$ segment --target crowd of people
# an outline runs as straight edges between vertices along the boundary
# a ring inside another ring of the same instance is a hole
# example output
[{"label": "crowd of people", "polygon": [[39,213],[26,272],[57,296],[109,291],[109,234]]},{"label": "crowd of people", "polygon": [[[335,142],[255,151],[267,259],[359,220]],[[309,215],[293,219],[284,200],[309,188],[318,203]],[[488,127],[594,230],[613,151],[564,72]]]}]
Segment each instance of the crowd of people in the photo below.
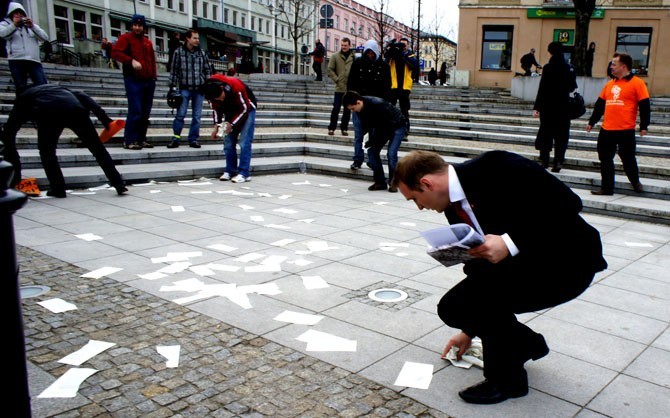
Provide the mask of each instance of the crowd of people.
[{"label": "crowd of people", "polygon": [[[578,87],[573,66],[566,62],[560,42],[548,44],[549,59],[542,74],[533,113],[541,119],[536,142],[541,165],[510,152],[492,151],[460,164],[448,164],[438,153],[414,150],[399,160],[398,151],[410,128],[410,97],[418,63],[405,38],[387,44],[383,52],[375,40],[366,41],[361,56],[355,59],[349,38],[342,38],[339,51],[329,60],[328,73],[335,85],[328,135],[335,133],[341,108],[340,133],[348,135],[349,118],[353,116],[354,144],[353,170],[361,169],[366,157],[375,181],[367,190],[399,192],[419,208],[443,212],[450,223],[465,222],[484,237],[484,243],[468,251],[475,258],[464,265],[465,278],[451,289],[438,304],[437,313],[447,326],[462,330],[446,343],[445,353],[456,346],[459,356],[469,348],[474,337],[481,337],[484,349],[484,381],[458,393],[467,403],[492,404],[528,394],[528,378],[523,364],[546,356],[549,350],[544,337],[517,320],[516,314],[549,308],[576,298],[588,287],[596,273],[606,268],[599,233],[580,216],[582,200],[554,175],[547,173],[552,147],[554,151],[553,172],[560,173],[569,141],[570,119],[568,108],[569,95]],[[66,198],[66,183],[55,152],[62,130],[70,128],[90,151],[119,195],[129,191],[89,117],[91,111],[108,131],[114,122],[89,95],[47,82],[39,57],[39,43],[49,40],[47,34],[29,18],[20,3],[11,3],[6,19],[0,23],[0,34],[11,47],[8,61],[18,96],[0,136],[4,158],[14,165],[13,188],[21,180],[21,162],[16,147],[16,133],[29,120],[36,124],[40,157],[49,182],[48,196]],[[211,140],[222,139],[226,165],[219,180],[240,183],[251,181],[251,161],[257,103],[254,92],[234,74],[214,74],[206,53],[200,47],[198,30],[190,28],[171,43],[169,86],[176,110],[169,148],[178,148],[190,104],[192,117],[187,138],[190,148],[199,148],[202,105],[206,99],[215,113]],[[597,144],[603,184],[595,195],[614,194],[614,156],[618,151],[628,178],[636,192],[643,192],[635,156],[636,119],[639,112],[640,135],[646,135],[650,119],[649,93],[643,81],[631,73],[633,62],[629,54],[615,53],[610,63],[612,78],[601,91],[585,131],[590,131],[604,117]],[[113,46],[105,44],[106,58],[121,65],[128,105],[122,146],[129,151],[155,147],[146,137],[158,75],[155,48],[146,35],[147,25],[144,15],[134,14],[130,32],[121,35]],[[540,68],[532,51],[524,60],[524,69]],[[387,146],[388,176],[384,172],[380,152]],[[447,74],[445,66],[431,76],[435,81]],[[323,52],[317,39],[315,63]],[[546,226],[544,235],[536,233],[539,224]],[[571,263],[554,263],[569,256]],[[541,283],[537,279],[537,271],[544,271]]]}]

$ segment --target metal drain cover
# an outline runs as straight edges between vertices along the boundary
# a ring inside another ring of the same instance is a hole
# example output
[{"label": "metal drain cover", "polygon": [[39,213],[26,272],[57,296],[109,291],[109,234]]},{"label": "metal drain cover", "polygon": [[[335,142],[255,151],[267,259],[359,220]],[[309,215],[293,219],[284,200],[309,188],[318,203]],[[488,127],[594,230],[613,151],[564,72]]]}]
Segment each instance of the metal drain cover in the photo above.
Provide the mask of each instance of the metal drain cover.
[{"label": "metal drain cover", "polygon": [[30,298],[39,296],[51,290],[48,286],[32,285],[30,286],[26,286],[20,287],[20,294],[22,299]]},{"label": "metal drain cover", "polygon": [[397,289],[385,288],[377,289],[369,292],[368,297],[374,301],[390,303],[398,302],[404,300],[408,297],[407,293],[401,290]]}]

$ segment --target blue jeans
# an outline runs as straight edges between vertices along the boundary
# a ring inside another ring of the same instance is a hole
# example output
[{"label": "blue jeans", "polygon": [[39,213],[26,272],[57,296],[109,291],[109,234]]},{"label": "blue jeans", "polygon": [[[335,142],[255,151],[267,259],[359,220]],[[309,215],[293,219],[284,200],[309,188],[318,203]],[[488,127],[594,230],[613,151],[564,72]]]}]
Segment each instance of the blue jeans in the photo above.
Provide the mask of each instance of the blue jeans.
[{"label": "blue jeans", "polygon": [[354,154],[353,161],[359,163],[363,163],[365,159],[365,153],[363,147],[363,139],[364,135],[362,132],[362,124],[360,118],[356,112],[351,112],[354,129]]},{"label": "blue jeans", "polygon": [[143,79],[132,76],[124,77],[124,81],[128,103],[128,114],[126,120],[124,135],[124,140],[126,144],[137,142],[145,142],[153,100],[156,83],[154,79]]},{"label": "blue jeans", "polygon": [[[389,183],[393,178],[398,159],[398,151],[407,128],[404,126],[397,129],[393,132],[393,136],[388,144],[387,156],[389,175]],[[369,164],[373,172],[373,178],[375,183],[382,184],[386,184],[386,180],[380,155],[381,148],[370,147],[368,151],[368,156]]]},{"label": "blue jeans", "polygon": [[[252,153],[252,142],[254,134],[255,124],[255,110],[251,110],[239,130],[235,128],[232,132],[225,136],[223,148],[226,160],[226,167],[224,171],[233,176],[239,173],[246,178],[250,176],[250,164]],[[237,160],[237,156],[236,145],[239,144],[240,151],[239,166]]]},{"label": "blue jeans", "polygon": [[183,98],[181,106],[177,109],[177,113],[173,122],[173,132],[175,137],[180,137],[184,124],[185,119],[188,109],[189,101],[191,102],[192,108],[192,118],[189,130],[188,141],[191,142],[195,142],[199,139],[200,133],[201,118],[204,96],[196,90],[191,90],[183,89],[179,91]]},{"label": "blue jeans", "polygon": [[11,76],[14,82],[17,94],[24,90],[27,86],[28,76],[32,81],[34,85],[38,85],[47,84],[47,80],[41,63],[29,60],[8,60],[9,67],[11,74]]}]

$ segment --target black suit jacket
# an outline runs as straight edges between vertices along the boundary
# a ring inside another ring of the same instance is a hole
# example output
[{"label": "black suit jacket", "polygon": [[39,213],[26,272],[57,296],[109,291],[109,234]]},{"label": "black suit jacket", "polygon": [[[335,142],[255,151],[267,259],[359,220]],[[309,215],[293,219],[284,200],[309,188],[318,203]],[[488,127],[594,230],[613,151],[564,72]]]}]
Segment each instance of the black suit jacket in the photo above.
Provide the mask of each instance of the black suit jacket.
[{"label": "black suit jacket", "polygon": [[[602,247],[599,232],[580,217],[582,200],[563,183],[536,163],[516,154],[503,151],[491,151],[454,167],[467,198],[484,233],[497,235],[508,234],[520,251],[516,257],[509,256],[496,265],[480,258],[467,262],[464,269],[466,274],[512,274],[533,275],[548,271],[570,273],[577,269],[585,273],[604,270],[607,266],[602,254]],[[446,211],[446,215],[450,223],[458,223],[459,219],[453,211]]]}]

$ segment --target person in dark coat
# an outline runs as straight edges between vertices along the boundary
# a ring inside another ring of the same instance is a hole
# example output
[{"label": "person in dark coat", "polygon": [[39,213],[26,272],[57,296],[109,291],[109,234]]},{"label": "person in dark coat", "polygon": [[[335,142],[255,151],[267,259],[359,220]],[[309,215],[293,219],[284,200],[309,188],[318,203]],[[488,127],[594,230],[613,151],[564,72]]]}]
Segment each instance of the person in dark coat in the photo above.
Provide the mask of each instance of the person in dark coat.
[{"label": "person in dark coat", "polygon": [[[361,57],[355,59],[351,66],[347,82],[347,91],[356,91],[362,96],[372,96],[391,101],[391,74],[389,65],[382,58],[378,43],[374,40],[367,40],[364,45],[364,51]],[[364,134],[361,129],[360,119],[357,113],[353,113],[352,118],[354,129],[354,153],[353,162],[349,168],[355,170],[361,168],[365,158],[363,146],[363,138]]]},{"label": "person in dark coat", "polygon": [[549,164],[550,152],[554,146],[554,159],[552,172],[560,172],[565,159],[565,154],[568,146],[570,125],[570,119],[568,109],[569,94],[577,88],[575,69],[564,60],[562,45],[558,42],[551,42],[548,47],[548,51],[551,56],[549,63],[544,66],[543,72],[535,102],[533,116],[540,118],[540,124],[535,143],[535,148],[540,151],[539,157],[543,166],[547,168]]},{"label": "person in dark coat", "polygon": [[530,76],[532,67],[535,66],[537,70],[541,69],[542,67],[537,61],[535,55],[535,49],[531,48],[530,52],[522,56],[521,61],[520,59],[521,66],[524,70],[524,76]]},{"label": "person in dark coat", "polygon": [[446,85],[447,77],[447,66],[446,62],[443,62],[440,69],[439,74],[439,78],[441,85],[445,86]]},{"label": "person in dark coat", "polygon": [[586,52],[585,61],[585,73],[587,77],[592,77],[592,70],[594,59],[596,47],[596,43],[595,42],[591,42]]},{"label": "person in dark coat", "polygon": [[436,72],[435,68],[433,68],[429,71],[428,78],[429,84],[433,86],[436,85],[436,82],[438,78],[437,70]]},{"label": "person in dark coat", "polygon": [[318,38],[316,41],[314,50],[307,54],[313,57],[313,63],[312,67],[316,75],[316,81],[322,81],[323,74],[323,70],[322,68],[325,57],[326,50],[323,44],[322,44]]},{"label": "person in dark coat", "polygon": [[75,91],[53,84],[45,84],[27,88],[17,98],[0,137],[5,146],[5,159],[13,165],[15,172],[10,186],[13,187],[21,181],[21,162],[16,147],[16,135],[23,124],[30,120],[34,121],[37,127],[38,147],[41,160],[50,188],[46,195],[62,198],[66,197],[66,186],[56,153],[59,138],[64,128],[69,128],[75,133],[92,154],[119,195],[128,191],[110,155],[101,141],[89,115],[92,111],[103,125],[108,129],[112,120],[94,100],[83,92]]},{"label": "person in dark coat", "polygon": [[393,183],[408,201],[413,201],[419,208],[443,212],[450,224],[470,222],[485,239],[485,243],[467,251],[475,259],[465,262],[463,269],[465,277],[445,294],[437,306],[438,314],[447,326],[462,330],[447,342],[443,356],[455,346],[458,358],[468,350],[474,337],[480,337],[483,345],[485,381],[459,392],[460,397],[466,402],[476,404],[494,404],[513,398],[525,396],[528,392],[528,379],[524,365],[529,360],[537,360],[547,355],[549,351],[545,338],[517,319],[518,314],[544,310],[575,299],[589,287],[596,273],[607,268],[599,232],[581,217],[582,201],[570,188],[529,159],[506,151],[490,151],[468,161],[450,165],[437,153],[426,151],[411,151],[397,163]]},{"label": "person in dark coat", "polygon": [[[358,115],[360,122],[362,135],[369,132],[369,139],[365,147],[369,148],[368,155],[369,165],[373,172],[374,183],[367,190],[387,190],[387,182],[384,173],[380,153],[385,144],[389,142],[387,154],[389,177],[389,183],[393,178],[398,158],[398,150],[406,131],[406,120],[400,109],[388,101],[374,96],[362,96],[355,91],[348,91],[343,98],[343,104],[352,112]],[[397,187],[391,186],[388,191],[393,193],[397,192]]]},{"label": "person in dark coat", "polygon": [[172,63],[174,59],[174,53],[183,45],[180,32],[175,32],[169,40],[168,43],[168,61],[166,65],[167,72],[171,72],[172,67]]}]

